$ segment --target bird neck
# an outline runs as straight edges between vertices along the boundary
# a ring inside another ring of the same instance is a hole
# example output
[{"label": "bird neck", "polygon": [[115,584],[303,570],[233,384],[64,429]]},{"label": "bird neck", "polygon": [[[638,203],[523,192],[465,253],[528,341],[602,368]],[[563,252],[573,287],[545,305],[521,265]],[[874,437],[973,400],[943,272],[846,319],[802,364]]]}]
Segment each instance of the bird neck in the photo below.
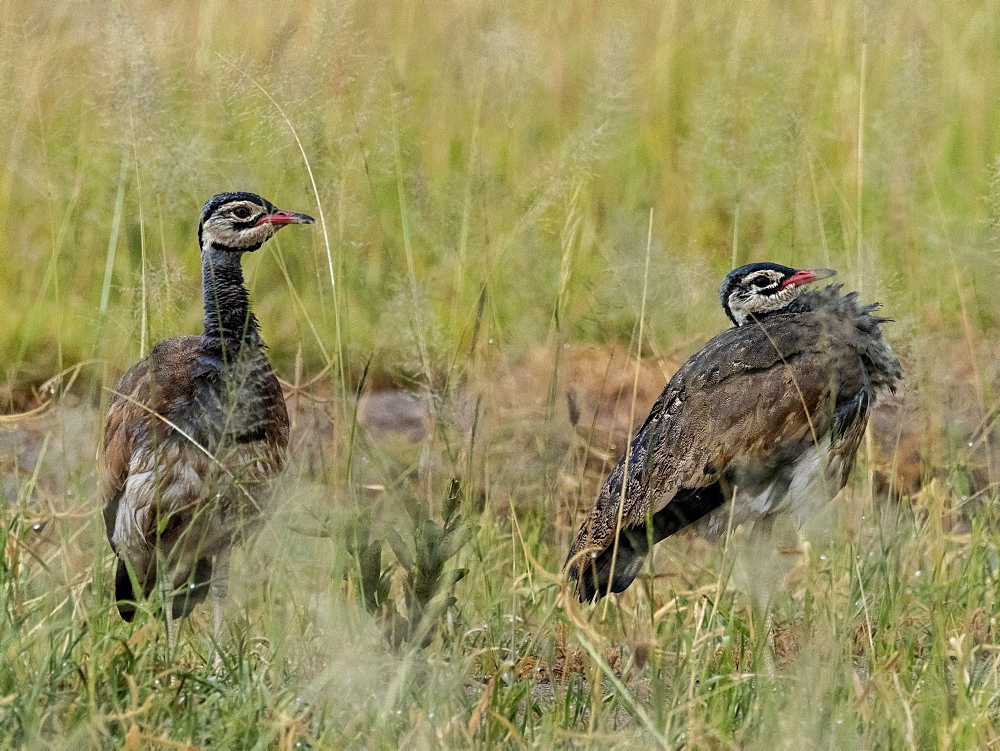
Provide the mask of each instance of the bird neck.
[{"label": "bird neck", "polygon": [[226,354],[234,355],[246,350],[259,350],[263,348],[263,342],[260,336],[258,323],[250,308],[248,291],[245,286],[241,263],[242,253],[237,251],[221,250],[206,244],[202,251],[204,311],[204,333],[202,349],[226,359]]}]

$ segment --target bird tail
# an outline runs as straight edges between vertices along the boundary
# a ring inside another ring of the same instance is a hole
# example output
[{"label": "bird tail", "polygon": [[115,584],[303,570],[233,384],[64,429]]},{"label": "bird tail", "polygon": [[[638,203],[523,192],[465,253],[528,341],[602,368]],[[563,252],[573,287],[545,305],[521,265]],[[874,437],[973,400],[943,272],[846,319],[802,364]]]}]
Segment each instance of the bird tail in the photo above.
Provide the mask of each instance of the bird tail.
[{"label": "bird tail", "polygon": [[116,568],[115,589],[116,606],[122,618],[127,622],[132,622],[136,612],[136,598],[131,575],[124,560],[118,559]]},{"label": "bird tail", "polygon": [[[601,597],[608,591],[615,593],[623,592],[638,575],[651,546],[687,527],[724,503],[726,497],[720,482],[698,488],[681,488],[674,496],[672,500],[649,519],[647,524],[622,529],[618,536],[617,553],[613,541],[602,551],[592,558],[587,557],[585,549],[572,555],[568,562],[570,579],[578,579],[578,594],[581,601],[588,602]],[[579,550],[582,546],[579,539],[573,550]]]},{"label": "bird tail", "polygon": [[186,617],[196,606],[207,598],[213,573],[213,563],[211,557],[202,557],[197,562],[191,574],[179,593],[174,596],[171,600],[172,611],[174,620]]},{"label": "bird tail", "polygon": [[[119,558],[117,562],[115,585],[116,606],[123,620],[131,623],[137,611],[137,603],[136,584],[141,584],[142,590],[141,598],[148,598],[152,593],[157,581],[157,568],[155,559],[141,576],[138,572],[130,572],[126,562]],[[204,557],[199,559],[187,580],[181,587],[181,591],[171,598],[172,618],[180,619],[188,615],[199,603],[205,600],[208,595],[213,572],[212,557]]]},{"label": "bird tail", "polygon": [[610,582],[610,592],[619,593],[625,590],[639,574],[648,551],[648,545],[645,538],[645,530],[639,530],[640,534],[623,534],[619,536],[619,542],[616,554],[613,545],[601,552],[596,558],[584,561],[572,569],[571,578],[575,575],[578,579],[578,595],[581,601],[590,602],[603,596],[608,592]]}]

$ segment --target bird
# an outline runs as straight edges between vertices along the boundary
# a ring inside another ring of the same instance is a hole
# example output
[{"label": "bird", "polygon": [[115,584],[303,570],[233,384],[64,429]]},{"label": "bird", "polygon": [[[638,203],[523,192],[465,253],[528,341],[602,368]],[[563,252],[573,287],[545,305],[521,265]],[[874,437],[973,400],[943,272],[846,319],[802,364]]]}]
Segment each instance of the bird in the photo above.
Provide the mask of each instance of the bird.
[{"label": "bird", "polygon": [[731,324],[686,361],[666,385],[622,457],[608,475],[569,552],[564,569],[580,600],[588,603],[610,592],[622,593],[636,578],[652,545],[690,526],[709,540],[716,540],[736,525],[753,523],[752,531],[766,532],[778,519],[801,525],[809,514],[829,501],[846,484],[873,405],[881,395],[893,392],[902,376],[901,365],[883,336],[879,304],[861,304],[857,292],[843,293],[843,285],[810,286],[837,273],[828,269],[797,269],[770,262],[744,265],[726,275],[718,296]]},{"label": "bird", "polygon": [[216,643],[221,643],[223,603],[227,593],[230,551],[264,510],[271,482],[284,465],[290,425],[281,388],[267,358],[258,322],[251,309],[241,264],[244,254],[256,251],[285,225],[314,223],[312,216],[281,210],[255,193],[231,192],[214,195],[202,208],[197,235],[201,251],[204,324],[202,335],[163,339],[123,375],[112,390],[98,463],[106,532],[117,559],[114,593],[118,611],[125,621],[133,620],[139,599],[149,597],[159,587],[169,646],[176,646],[180,621],[212,592]]}]

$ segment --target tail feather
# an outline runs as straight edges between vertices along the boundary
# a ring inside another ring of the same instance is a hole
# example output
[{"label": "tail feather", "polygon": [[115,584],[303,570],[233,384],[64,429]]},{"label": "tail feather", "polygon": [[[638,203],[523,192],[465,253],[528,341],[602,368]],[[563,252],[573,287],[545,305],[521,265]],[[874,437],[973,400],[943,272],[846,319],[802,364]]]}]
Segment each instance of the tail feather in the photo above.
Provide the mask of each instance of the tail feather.
[{"label": "tail feather", "polygon": [[[137,611],[137,600],[150,597],[158,579],[156,561],[152,561],[146,572],[131,572],[125,561],[119,558],[117,562],[115,582],[115,592],[116,606],[123,620],[131,623]],[[213,573],[212,557],[203,557],[198,560],[187,581],[181,585],[179,592],[171,598],[172,615],[176,619],[180,619],[190,614],[193,609],[207,598]],[[141,584],[142,594],[137,597],[136,584]]]},{"label": "tail feather", "polygon": [[136,612],[136,598],[130,573],[124,560],[118,558],[116,568],[115,591],[116,606],[122,618],[127,622],[132,622]]},{"label": "tail feather", "polygon": [[578,595],[581,601],[589,602],[604,596],[609,590],[614,593],[622,592],[629,586],[638,574],[645,559],[647,548],[645,541],[638,545],[633,545],[632,536],[621,534],[616,556],[612,545],[595,558],[583,564],[580,568],[580,576],[578,584]]},{"label": "tail feather", "polygon": [[578,594],[581,601],[588,602],[599,598],[609,591],[615,593],[623,592],[634,580],[640,571],[651,544],[655,544],[695,522],[724,503],[726,499],[720,484],[715,483],[708,486],[691,489],[681,489],[666,506],[654,514],[650,520],[651,528],[647,531],[647,525],[623,529],[618,537],[617,554],[613,543],[594,558],[573,567],[570,571],[571,579],[579,571]]},{"label": "tail feather", "polygon": [[182,586],[181,591],[172,598],[171,605],[174,619],[186,618],[197,605],[205,600],[209,592],[213,571],[212,557],[203,557],[198,560],[187,582]]}]

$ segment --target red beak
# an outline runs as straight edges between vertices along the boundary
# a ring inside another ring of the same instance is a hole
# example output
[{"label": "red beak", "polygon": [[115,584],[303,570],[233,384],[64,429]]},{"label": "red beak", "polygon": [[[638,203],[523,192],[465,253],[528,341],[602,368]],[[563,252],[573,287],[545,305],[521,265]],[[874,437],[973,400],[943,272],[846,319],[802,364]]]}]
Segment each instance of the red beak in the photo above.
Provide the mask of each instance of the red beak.
[{"label": "red beak", "polygon": [[263,216],[256,222],[254,226],[260,226],[266,224],[272,224],[282,226],[293,224],[310,224],[314,222],[313,218],[307,215],[300,213],[278,210],[272,214]]},{"label": "red beak", "polygon": [[835,270],[819,268],[821,269],[807,269],[799,270],[783,282],[780,287],[781,290],[792,287],[800,286],[831,277],[837,273]]}]

